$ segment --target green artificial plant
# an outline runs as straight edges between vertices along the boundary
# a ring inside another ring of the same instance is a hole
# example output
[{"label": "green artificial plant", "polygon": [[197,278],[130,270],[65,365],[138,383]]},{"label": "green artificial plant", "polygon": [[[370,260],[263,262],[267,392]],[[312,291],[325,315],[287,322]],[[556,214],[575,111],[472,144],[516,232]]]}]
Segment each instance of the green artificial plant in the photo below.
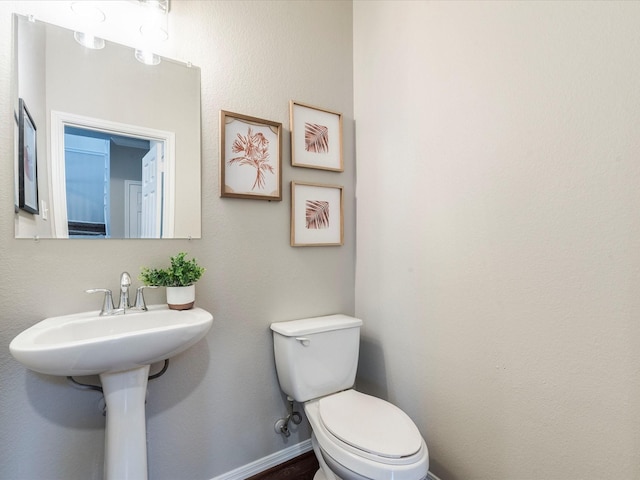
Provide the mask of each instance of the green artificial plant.
[{"label": "green artificial plant", "polygon": [[174,287],[187,286],[191,285],[197,282],[203,274],[205,269],[197,264],[195,259],[188,260],[185,258],[187,254],[182,252],[170,258],[171,266],[165,269],[161,269],[142,267],[139,278],[144,284],[154,286]]}]

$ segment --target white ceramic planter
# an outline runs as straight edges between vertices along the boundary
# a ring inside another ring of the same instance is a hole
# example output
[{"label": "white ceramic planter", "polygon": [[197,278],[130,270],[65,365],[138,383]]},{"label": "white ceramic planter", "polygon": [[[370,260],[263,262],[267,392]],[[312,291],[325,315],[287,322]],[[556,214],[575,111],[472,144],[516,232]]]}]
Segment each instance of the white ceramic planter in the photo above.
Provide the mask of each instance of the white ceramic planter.
[{"label": "white ceramic planter", "polygon": [[170,309],[177,310],[186,310],[190,309],[194,306],[195,298],[195,285],[188,285],[190,286],[178,287],[166,287],[166,293],[167,303]]}]

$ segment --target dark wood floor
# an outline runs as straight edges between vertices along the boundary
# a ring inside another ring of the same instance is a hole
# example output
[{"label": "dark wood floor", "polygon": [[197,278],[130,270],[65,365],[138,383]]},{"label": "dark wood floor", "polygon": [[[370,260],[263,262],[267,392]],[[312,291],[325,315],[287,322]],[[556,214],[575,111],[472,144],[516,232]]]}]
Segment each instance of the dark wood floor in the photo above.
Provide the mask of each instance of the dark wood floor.
[{"label": "dark wood floor", "polygon": [[266,471],[253,476],[246,480],[312,480],[319,467],[317,460],[313,451],[308,452],[270,469]]}]

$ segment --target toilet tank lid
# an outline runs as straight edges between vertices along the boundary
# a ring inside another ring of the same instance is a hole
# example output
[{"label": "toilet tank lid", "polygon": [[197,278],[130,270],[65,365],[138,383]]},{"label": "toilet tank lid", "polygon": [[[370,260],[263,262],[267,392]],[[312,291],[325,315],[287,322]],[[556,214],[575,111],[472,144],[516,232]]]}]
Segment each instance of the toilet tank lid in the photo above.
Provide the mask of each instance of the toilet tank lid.
[{"label": "toilet tank lid", "polygon": [[363,320],[342,314],[336,314],[325,316],[317,317],[288,321],[271,323],[270,329],[284,336],[297,336],[342,329],[357,327],[362,326]]}]

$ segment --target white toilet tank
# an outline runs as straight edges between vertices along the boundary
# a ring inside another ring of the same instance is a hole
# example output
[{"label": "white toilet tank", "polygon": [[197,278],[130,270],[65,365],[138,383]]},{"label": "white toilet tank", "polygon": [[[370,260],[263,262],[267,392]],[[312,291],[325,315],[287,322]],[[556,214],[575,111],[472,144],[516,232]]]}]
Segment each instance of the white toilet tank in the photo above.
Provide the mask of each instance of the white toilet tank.
[{"label": "white toilet tank", "polygon": [[362,320],[341,314],[282,322],[272,323],[276,369],[282,391],[298,402],[302,402],[351,388],[354,384],[359,354],[359,336]]}]

